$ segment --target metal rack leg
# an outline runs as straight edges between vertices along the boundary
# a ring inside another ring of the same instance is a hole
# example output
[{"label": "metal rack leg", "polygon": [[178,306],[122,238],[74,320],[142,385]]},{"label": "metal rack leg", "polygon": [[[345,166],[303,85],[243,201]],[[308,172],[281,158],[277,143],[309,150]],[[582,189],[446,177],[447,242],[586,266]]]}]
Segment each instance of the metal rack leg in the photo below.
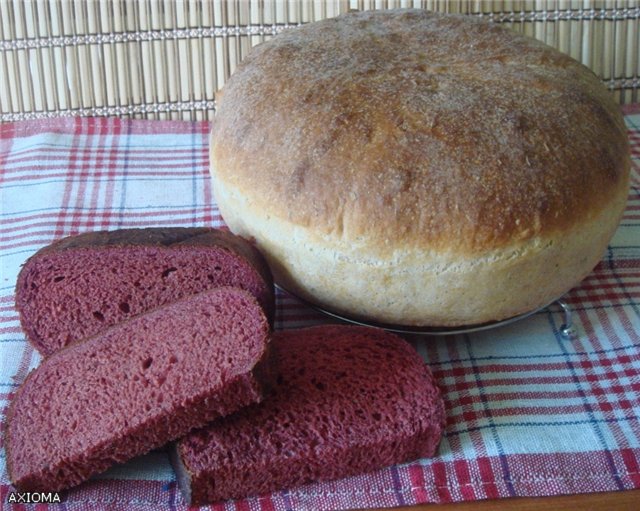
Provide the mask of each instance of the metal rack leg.
[{"label": "metal rack leg", "polygon": [[563,339],[568,340],[574,340],[577,334],[575,327],[573,326],[572,313],[570,308],[565,301],[560,299],[555,302],[561,307],[564,315],[564,321],[560,328],[560,332]]}]

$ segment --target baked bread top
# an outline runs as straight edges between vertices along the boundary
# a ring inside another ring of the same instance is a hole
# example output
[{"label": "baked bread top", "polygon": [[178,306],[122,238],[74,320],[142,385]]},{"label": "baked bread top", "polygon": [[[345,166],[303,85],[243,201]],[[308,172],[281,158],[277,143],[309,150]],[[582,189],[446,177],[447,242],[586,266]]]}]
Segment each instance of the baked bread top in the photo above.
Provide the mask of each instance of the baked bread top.
[{"label": "baked bread top", "polygon": [[253,49],[219,93],[212,135],[211,158],[213,176],[246,196],[256,210],[312,230],[322,236],[362,242],[380,255],[399,248],[453,251],[459,254],[476,254],[540,236],[560,234],[578,222],[589,220],[628,189],[629,153],[625,125],[616,103],[597,77],[583,65],[543,43],[474,18],[433,13],[423,10],[393,10],[350,13],[287,31]]}]

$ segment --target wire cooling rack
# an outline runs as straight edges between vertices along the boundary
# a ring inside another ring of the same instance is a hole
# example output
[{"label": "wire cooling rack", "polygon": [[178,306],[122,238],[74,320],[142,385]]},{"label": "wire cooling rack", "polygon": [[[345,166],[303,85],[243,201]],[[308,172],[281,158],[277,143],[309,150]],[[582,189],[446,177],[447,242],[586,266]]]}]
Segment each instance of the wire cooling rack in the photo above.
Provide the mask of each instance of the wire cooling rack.
[{"label": "wire cooling rack", "polygon": [[277,288],[293,297],[312,309],[341,321],[357,325],[380,328],[394,333],[438,337],[448,335],[468,334],[481,331],[488,330],[508,325],[522,320],[546,309],[558,309],[564,318],[558,331],[565,340],[572,340],[576,334],[573,324],[572,311],[568,304],[560,297],[547,304],[518,315],[498,321],[494,321],[478,324],[449,327],[428,325],[416,326],[384,323],[366,319],[353,317],[305,300],[280,285],[276,284]]}]

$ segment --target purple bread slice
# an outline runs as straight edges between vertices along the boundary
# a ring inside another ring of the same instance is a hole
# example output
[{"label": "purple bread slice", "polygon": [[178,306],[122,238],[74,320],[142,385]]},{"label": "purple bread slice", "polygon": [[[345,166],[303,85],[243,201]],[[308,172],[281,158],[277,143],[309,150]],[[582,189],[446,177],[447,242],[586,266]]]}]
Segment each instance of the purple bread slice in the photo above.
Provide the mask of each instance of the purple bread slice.
[{"label": "purple bread slice", "polygon": [[273,390],[261,404],[243,409],[179,440],[172,449],[172,461],[185,499],[191,505],[261,494],[321,480],[329,480],[366,472],[397,463],[434,455],[445,424],[444,404],[431,373],[414,349],[406,342],[395,335],[373,328],[338,326],[321,326],[304,329],[276,332],[273,337],[275,385]]},{"label": "purple bread slice", "polygon": [[234,288],[218,288],[192,296],[130,319],[91,338],[72,344],[48,357],[29,375],[12,400],[8,411],[5,438],[8,472],[13,485],[21,491],[57,491],[76,485],[116,463],[122,462],[160,446],[235,410],[263,399],[263,382],[268,385],[269,324],[260,306],[250,293]]},{"label": "purple bread slice", "polygon": [[25,263],[18,277],[16,289],[16,305],[26,337],[42,355],[47,356],[72,342],[95,334],[132,316],[205,290],[222,286],[231,286],[244,289],[254,295],[265,310],[268,318],[272,321],[274,306],[273,280],[269,268],[259,252],[247,241],[228,232],[209,228],[150,228],[92,232],[62,239],[40,250]]}]

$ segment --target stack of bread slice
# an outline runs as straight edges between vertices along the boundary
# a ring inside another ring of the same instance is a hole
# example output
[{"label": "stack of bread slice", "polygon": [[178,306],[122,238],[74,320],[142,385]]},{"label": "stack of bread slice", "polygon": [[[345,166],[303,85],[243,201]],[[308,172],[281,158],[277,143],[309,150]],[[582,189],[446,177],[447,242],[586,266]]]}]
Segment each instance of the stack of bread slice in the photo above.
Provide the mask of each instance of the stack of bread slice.
[{"label": "stack of bread slice", "polygon": [[429,370],[412,347],[398,336],[373,328],[331,325],[273,332],[274,294],[271,272],[258,251],[245,240],[220,229],[178,229],[137,229],[91,233],[65,238],[39,251],[26,262],[17,280],[16,303],[27,338],[45,357],[14,394],[7,416],[5,442],[9,474],[14,485],[23,491],[57,491],[75,486],[112,466],[172,442],[172,460],[186,501],[197,504],[264,493],[316,481],[339,478],[435,454],[445,424],[444,404]]}]

